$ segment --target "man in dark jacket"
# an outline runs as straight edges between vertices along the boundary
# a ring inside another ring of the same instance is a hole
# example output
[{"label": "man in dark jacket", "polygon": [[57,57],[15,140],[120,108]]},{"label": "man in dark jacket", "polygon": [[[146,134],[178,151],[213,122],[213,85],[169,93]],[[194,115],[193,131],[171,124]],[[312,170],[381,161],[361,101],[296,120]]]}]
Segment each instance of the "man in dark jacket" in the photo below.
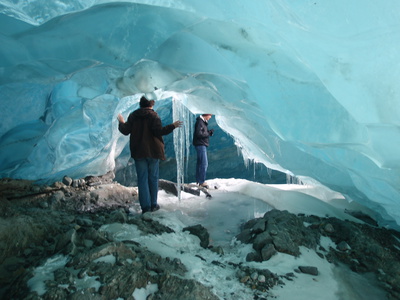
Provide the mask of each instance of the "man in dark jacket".
[{"label": "man in dark jacket", "polygon": [[119,127],[119,131],[125,135],[130,135],[130,147],[131,157],[134,158],[138,181],[139,201],[143,213],[150,211],[156,211],[161,207],[157,204],[159,172],[159,160],[165,160],[164,143],[162,136],[169,134],[176,128],[181,126],[182,122],[178,121],[163,127],[160,119],[157,113],[153,110],[154,100],[148,100],[143,96],[140,100],[140,108],[131,113],[126,122],[121,114],[118,115]]},{"label": "man in dark jacket", "polygon": [[208,122],[212,116],[211,114],[203,114],[195,119],[196,120],[193,137],[193,145],[195,146],[197,154],[196,173],[196,182],[202,187],[208,188],[206,181],[205,183],[207,169],[208,167],[207,148],[209,145],[209,137],[213,135],[214,129],[208,130]]}]

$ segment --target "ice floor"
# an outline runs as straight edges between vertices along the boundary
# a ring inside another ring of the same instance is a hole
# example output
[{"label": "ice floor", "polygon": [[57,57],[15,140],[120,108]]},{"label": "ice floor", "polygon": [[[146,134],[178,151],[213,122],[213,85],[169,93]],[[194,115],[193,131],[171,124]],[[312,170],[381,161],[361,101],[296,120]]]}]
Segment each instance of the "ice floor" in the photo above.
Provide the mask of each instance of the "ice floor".
[{"label": "ice floor", "polygon": [[240,225],[251,219],[263,216],[267,212],[273,208],[262,200],[251,197],[238,193],[234,193],[218,190],[208,190],[212,195],[211,199],[202,194],[199,197],[186,195],[180,202],[176,203],[161,204],[164,210],[171,211],[181,211],[186,217],[185,223],[202,224],[208,231],[210,235],[210,241],[213,246],[223,246],[229,244],[234,236],[240,232]]}]

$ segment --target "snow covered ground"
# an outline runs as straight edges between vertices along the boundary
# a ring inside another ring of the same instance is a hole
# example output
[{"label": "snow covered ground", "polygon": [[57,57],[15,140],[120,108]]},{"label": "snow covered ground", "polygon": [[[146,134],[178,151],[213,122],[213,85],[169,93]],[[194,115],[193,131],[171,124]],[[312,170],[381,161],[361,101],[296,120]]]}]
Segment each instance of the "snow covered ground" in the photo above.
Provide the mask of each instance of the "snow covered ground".
[{"label": "snow covered ground", "polygon": [[[227,262],[246,264],[254,268],[268,269],[280,276],[293,271],[300,266],[316,266],[320,272],[318,276],[297,273],[294,281],[285,281],[285,285],[275,287],[270,293],[278,299],[294,299],[298,300],[323,299],[329,300],[348,299],[386,299],[384,292],[377,287],[372,276],[362,276],[351,271],[344,266],[336,267],[318,256],[313,250],[302,248],[302,255],[298,258],[280,253],[274,256],[268,261],[260,263],[245,261],[247,253],[251,252],[251,245],[246,245],[236,241],[234,237],[239,231],[240,224],[250,219],[263,216],[266,211],[275,208],[295,213],[311,214],[323,217],[330,216],[359,222],[360,221],[343,212],[344,208],[372,213],[355,203],[347,203],[343,196],[323,187],[312,187],[300,185],[265,185],[244,180],[230,179],[217,179],[208,181],[209,185],[219,189],[209,190],[213,197],[209,200],[204,194],[199,197],[182,192],[181,199],[161,191],[159,195],[159,203],[162,209],[152,214],[153,218],[175,230],[175,232],[158,236],[140,236],[134,225],[107,225],[102,229],[108,231],[120,240],[133,239],[164,257],[179,258],[189,270],[187,277],[195,279],[208,286],[212,286],[214,293],[223,299],[230,299],[231,293],[235,293],[235,299],[253,299],[253,292],[238,282],[235,276],[236,269]],[[222,256],[200,247],[198,238],[181,230],[185,227],[200,223],[209,230],[212,246],[223,246],[224,252]],[[154,287],[150,285],[148,290],[136,293],[136,299],[141,300],[154,291]],[[330,239],[326,238],[320,242],[324,247],[335,246]],[[223,266],[210,263],[213,261],[221,262]]]}]

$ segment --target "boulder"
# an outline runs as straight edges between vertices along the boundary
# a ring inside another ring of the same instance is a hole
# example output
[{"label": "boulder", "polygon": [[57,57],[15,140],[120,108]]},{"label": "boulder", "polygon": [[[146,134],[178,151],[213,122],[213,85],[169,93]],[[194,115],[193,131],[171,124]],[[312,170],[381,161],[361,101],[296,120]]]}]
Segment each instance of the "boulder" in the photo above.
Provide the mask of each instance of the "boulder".
[{"label": "boulder", "polygon": [[309,266],[299,266],[299,269],[302,273],[316,276],[319,274],[318,269],[317,267]]},{"label": "boulder", "polygon": [[191,235],[192,234],[196,236],[200,239],[200,246],[204,248],[208,248],[209,242],[209,234],[206,228],[200,224],[196,224],[198,225],[195,225],[183,228],[183,231],[189,231]]}]

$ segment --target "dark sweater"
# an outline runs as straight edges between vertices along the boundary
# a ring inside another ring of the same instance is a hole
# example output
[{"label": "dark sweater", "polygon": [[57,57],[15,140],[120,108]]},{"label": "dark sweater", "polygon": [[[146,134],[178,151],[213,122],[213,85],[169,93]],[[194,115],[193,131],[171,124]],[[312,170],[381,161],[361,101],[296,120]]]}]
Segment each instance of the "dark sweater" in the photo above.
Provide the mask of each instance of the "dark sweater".
[{"label": "dark sweater", "polygon": [[125,135],[130,135],[130,149],[132,158],[136,159],[143,158],[153,158],[165,160],[164,143],[162,136],[169,134],[176,128],[173,124],[163,127],[160,119],[157,113],[152,108],[139,108],[130,114],[126,122],[124,123],[120,123],[118,128],[121,133]]},{"label": "dark sweater", "polygon": [[209,146],[209,142],[210,132],[208,129],[208,123],[204,121],[201,117],[197,117],[196,120],[193,137],[193,145],[196,146],[200,146],[202,145],[207,147]]}]

